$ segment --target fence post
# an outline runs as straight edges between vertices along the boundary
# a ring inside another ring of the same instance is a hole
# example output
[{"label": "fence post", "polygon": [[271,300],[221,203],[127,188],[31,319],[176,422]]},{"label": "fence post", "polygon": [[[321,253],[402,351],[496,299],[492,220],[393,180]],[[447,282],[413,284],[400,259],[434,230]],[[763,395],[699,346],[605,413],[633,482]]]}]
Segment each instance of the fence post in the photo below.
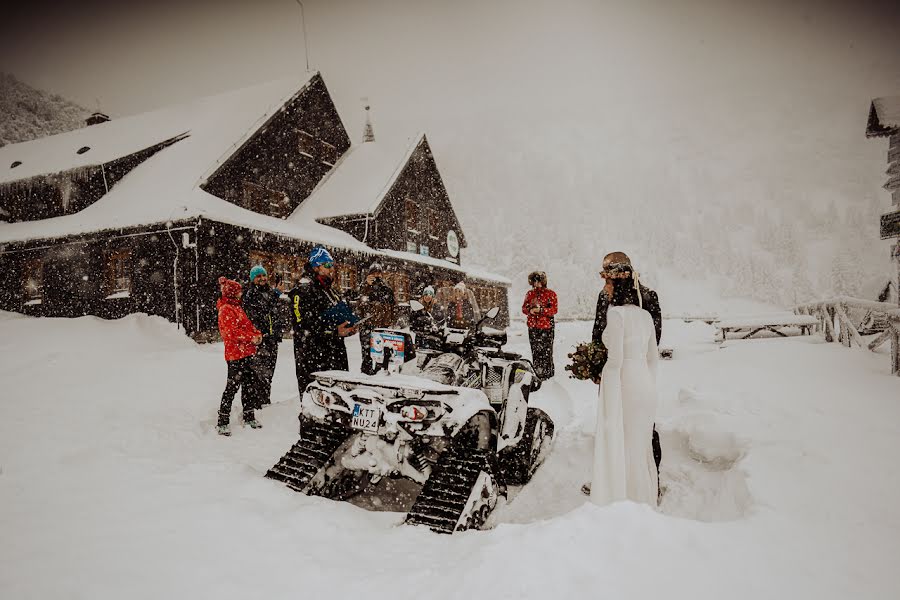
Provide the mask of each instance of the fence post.
[{"label": "fence post", "polygon": [[823,305],[824,313],[825,337],[825,342],[835,342],[834,331],[834,317],[833,310],[826,305]]},{"label": "fence post", "polygon": [[892,330],[891,348],[892,366],[892,373],[900,377],[900,321],[897,321],[895,326],[893,322],[890,326]]}]

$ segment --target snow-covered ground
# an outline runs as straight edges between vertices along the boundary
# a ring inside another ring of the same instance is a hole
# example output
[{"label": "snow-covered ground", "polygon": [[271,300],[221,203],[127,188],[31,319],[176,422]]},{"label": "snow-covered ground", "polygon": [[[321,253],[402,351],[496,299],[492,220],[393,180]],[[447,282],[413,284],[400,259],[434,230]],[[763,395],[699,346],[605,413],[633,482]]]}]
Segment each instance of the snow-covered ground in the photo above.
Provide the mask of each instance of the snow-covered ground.
[{"label": "snow-covered ground", "polygon": [[[0,598],[54,598],[416,598],[701,598],[883,599],[900,597],[895,563],[900,551],[900,513],[895,509],[900,485],[893,466],[900,444],[900,378],[889,376],[886,356],[824,343],[817,337],[731,341],[719,348],[709,325],[667,320],[663,345],[675,348],[675,360],[661,363],[659,427],[664,447],[662,482],[666,489],[660,512],[627,502],[599,509],[578,491],[590,472],[591,428],[597,387],[566,378],[562,366],[570,347],[589,336],[590,322],[560,323],[557,339],[557,377],[533,397],[557,422],[558,435],[550,455],[529,486],[517,491],[492,516],[493,530],[445,536],[401,525],[402,513],[366,511],[353,505],[299,495],[262,475],[295,440],[298,401],[289,341],[282,345],[271,405],[260,412],[261,431],[241,427],[235,406],[233,438],[215,435],[215,414],[226,374],[221,345],[197,346],[162,319],[134,315],[118,321],[35,319],[0,312]],[[527,350],[525,331],[519,323],[511,331],[510,349]],[[358,364],[358,341],[350,349],[351,361]]]}]

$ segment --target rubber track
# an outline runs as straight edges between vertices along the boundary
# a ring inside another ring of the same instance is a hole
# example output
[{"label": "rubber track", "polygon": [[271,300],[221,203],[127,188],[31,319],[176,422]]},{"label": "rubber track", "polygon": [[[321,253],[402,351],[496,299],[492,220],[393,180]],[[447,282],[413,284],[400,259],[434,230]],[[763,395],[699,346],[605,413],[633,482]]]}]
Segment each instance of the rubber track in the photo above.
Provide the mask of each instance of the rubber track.
[{"label": "rubber track", "polygon": [[311,493],[308,487],[311,480],[328,462],[333,454],[347,438],[351,431],[343,426],[329,425],[309,422],[304,427],[299,440],[291,448],[266,474],[266,477],[280,481],[296,491],[307,494]]},{"label": "rubber track", "polygon": [[406,518],[406,524],[429,526],[435,532],[450,534],[454,532],[480,473],[484,471],[495,477],[494,455],[487,450],[457,449],[452,448],[443,453],[437,463],[431,476],[426,482]]}]

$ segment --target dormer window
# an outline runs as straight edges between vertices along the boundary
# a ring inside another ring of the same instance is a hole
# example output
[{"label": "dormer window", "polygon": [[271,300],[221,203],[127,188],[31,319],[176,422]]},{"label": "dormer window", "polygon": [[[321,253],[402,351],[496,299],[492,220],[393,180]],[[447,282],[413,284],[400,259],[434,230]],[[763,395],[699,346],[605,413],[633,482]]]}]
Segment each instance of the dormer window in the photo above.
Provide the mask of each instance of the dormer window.
[{"label": "dormer window", "polygon": [[77,154],[79,154],[80,155],[85,153],[90,150],[90,147],[88,146],[83,146],[77,150]]},{"label": "dormer window", "polygon": [[22,164],[22,161],[17,161],[19,160],[15,161],[10,165],[10,169],[16,168]]}]

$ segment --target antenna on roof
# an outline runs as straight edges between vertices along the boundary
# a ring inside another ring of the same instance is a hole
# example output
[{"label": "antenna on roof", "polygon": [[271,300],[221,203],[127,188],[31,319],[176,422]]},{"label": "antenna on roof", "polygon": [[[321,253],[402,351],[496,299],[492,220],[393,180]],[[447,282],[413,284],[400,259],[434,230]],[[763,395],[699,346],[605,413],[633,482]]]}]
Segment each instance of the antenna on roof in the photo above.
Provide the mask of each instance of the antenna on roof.
[{"label": "antenna on roof", "polygon": [[310,69],[309,64],[309,57],[307,37],[305,22],[304,10],[303,3],[299,0],[295,0],[300,8],[300,13],[305,53],[306,63],[306,70],[308,73]]},{"label": "antenna on roof", "polygon": [[366,117],[363,135],[363,143],[370,142],[374,142],[375,140],[374,130],[370,118],[370,106],[368,102],[368,98],[364,97],[360,99],[364,105],[365,113]]}]

